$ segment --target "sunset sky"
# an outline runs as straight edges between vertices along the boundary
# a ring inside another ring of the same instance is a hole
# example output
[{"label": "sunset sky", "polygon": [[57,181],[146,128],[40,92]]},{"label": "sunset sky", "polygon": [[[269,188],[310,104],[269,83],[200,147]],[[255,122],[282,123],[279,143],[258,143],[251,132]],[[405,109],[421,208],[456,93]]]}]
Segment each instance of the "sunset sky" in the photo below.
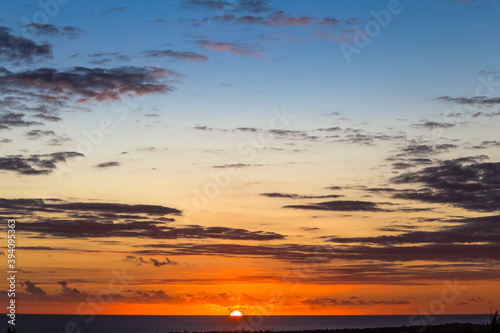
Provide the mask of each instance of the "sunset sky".
[{"label": "sunset sky", "polygon": [[[281,0],[149,0],[145,1],[7,0],[0,2],[0,211],[5,245],[7,219],[17,220],[18,312],[23,313],[85,314],[228,315],[236,309],[244,314],[291,315],[487,313],[500,305],[500,57],[500,3],[492,0],[379,1]],[[0,259],[7,263],[5,246]]]}]

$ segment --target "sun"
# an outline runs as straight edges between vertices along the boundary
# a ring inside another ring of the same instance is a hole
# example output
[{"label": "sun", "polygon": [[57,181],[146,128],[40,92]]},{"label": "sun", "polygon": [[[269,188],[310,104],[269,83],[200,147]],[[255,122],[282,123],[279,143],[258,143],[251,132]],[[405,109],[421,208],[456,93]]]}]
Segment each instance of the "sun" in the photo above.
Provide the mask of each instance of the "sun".
[{"label": "sun", "polygon": [[239,311],[233,311],[230,315],[230,317],[242,317],[242,313]]}]

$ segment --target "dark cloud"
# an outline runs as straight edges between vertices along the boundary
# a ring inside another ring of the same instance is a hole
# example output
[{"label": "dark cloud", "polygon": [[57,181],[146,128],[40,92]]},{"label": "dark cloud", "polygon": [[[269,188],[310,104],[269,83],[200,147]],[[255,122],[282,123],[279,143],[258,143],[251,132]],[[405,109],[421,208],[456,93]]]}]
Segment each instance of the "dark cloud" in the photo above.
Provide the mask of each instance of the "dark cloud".
[{"label": "dark cloud", "polygon": [[34,155],[22,156],[24,155],[11,155],[3,157],[0,157],[0,170],[12,171],[22,175],[46,175],[51,173],[57,168],[56,163],[61,162],[65,162],[72,158],[83,156],[83,154],[76,152],[58,152],[58,153]]},{"label": "dark cloud", "polygon": [[82,292],[75,288],[72,288],[68,287],[68,282],[66,281],[58,281],[57,284],[61,285],[62,289],[62,295],[65,296],[73,297],[84,296],[87,294],[83,292]]},{"label": "dark cloud", "polygon": [[450,123],[446,123],[431,121],[425,121],[425,122],[412,125],[415,127],[427,128],[431,129],[440,128],[448,128],[456,126],[455,124]]},{"label": "dark cloud", "polygon": [[[41,199],[0,199],[0,211],[7,211],[19,213],[28,213],[32,216],[26,219],[25,232],[40,234],[34,237],[46,236],[70,238],[95,238],[118,237],[161,239],[218,239],[241,240],[254,240],[261,241],[285,239],[285,236],[277,233],[265,231],[251,231],[244,229],[221,227],[204,227],[196,225],[192,225],[181,227],[171,227],[168,223],[174,221],[164,215],[181,215],[181,211],[174,208],[156,205],[132,205],[111,203],[75,202],[67,202],[59,200]],[[50,219],[46,217],[44,213],[50,213]]]},{"label": "dark cloud", "polygon": [[[411,231],[392,236],[358,237],[332,237],[328,239],[329,242],[340,243],[355,243],[374,244],[380,246],[408,244],[444,244],[461,243],[466,244],[479,243],[500,244],[500,215],[471,218],[448,220],[446,222],[458,223],[455,225],[442,227],[438,230],[432,231]],[[413,229],[415,226],[398,225],[398,229]]]},{"label": "dark cloud", "polygon": [[242,168],[251,167],[258,166],[256,167],[265,166],[264,164],[247,164],[239,163],[235,163],[233,164],[229,164],[212,166],[212,168]]},{"label": "dark cloud", "polygon": [[273,198],[281,198],[302,199],[315,199],[332,198],[336,198],[344,196],[342,195],[304,195],[285,193],[279,193],[274,192],[270,193],[263,193],[260,195]]},{"label": "dark cloud", "polygon": [[24,134],[30,139],[39,139],[46,136],[54,136],[56,135],[54,131],[33,130],[32,130]]},{"label": "dark cloud", "polygon": [[51,116],[43,114],[37,114],[33,117],[43,120],[53,122],[57,122],[61,120],[63,119],[57,116]]},{"label": "dark cloud", "polygon": [[70,39],[75,39],[80,37],[85,34],[85,31],[79,28],[70,26],[65,26],[60,29],[61,35],[62,35]]},{"label": "dark cloud", "polygon": [[336,299],[325,297],[324,298],[308,299],[301,301],[302,304],[308,305],[313,309],[324,307],[328,307],[347,306],[345,305],[354,306],[381,305],[399,305],[410,304],[410,302],[406,300],[389,300],[373,300],[365,301],[358,299],[355,297],[348,300],[342,299]]},{"label": "dark cloud", "polygon": [[35,34],[40,35],[55,36],[59,35],[59,30],[55,25],[49,24],[31,23],[23,26],[23,28],[27,29],[27,30],[32,32]]},{"label": "dark cloud", "polygon": [[149,57],[159,57],[157,58],[165,57],[182,60],[191,61],[207,61],[208,57],[204,55],[186,51],[181,52],[169,50],[149,50],[151,51],[147,51],[143,52],[143,54]]},{"label": "dark cloud", "polygon": [[64,136],[58,136],[56,137],[51,139],[46,142],[45,144],[51,146],[60,146],[67,142],[72,141],[72,139],[68,137]]},{"label": "dark cloud", "polygon": [[288,208],[310,210],[335,211],[372,211],[370,212],[386,211],[385,209],[379,208],[379,204],[374,202],[360,201],[329,201],[327,202],[323,202],[304,205],[292,205],[284,206],[284,208]]},{"label": "dark cloud", "polygon": [[77,102],[115,100],[119,100],[123,95],[134,96],[155,93],[164,93],[172,91],[174,88],[166,83],[170,79],[180,77],[180,74],[170,70],[151,67],[144,68],[134,67],[122,67],[109,69],[77,67],[66,71],[61,71],[50,68],[42,68],[30,71],[18,72],[0,71],[0,92],[12,88],[25,89],[29,91],[36,90],[50,95],[54,97],[70,99],[74,97],[78,98]]},{"label": "dark cloud", "polygon": [[161,267],[167,265],[175,266],[178,265],[178,262],[172,261],[168,258],[167,258],[163,261],[153,258],[149,258],[149,260],[146,260],[141,257],[132,256],[128,255],[124,260],[125,261],[131,262],[138,266],[141,265],[152,265],[156,267]]},{"label": "dark cloud", "polygon": [[500,97],[493,98],[489,98],[485,96],[477,96],[469,98],[463,97],[458,97],[442,96],[435,99],[442,101],[448,102],[460,105],[479,105],[492,106],[500,104]]},{"label": "dark cloud", "polygon": [[483,141],[478,145],[472,147],[475,149],[483,149],[491,147],[495,147],[500,146],[500,141]]},{"label": "dark cloud", "polygon": [[113,161],[111,162],[106,162],[98,164],[95,166],[93,167],[98,168],[103,168],[116,167],[121,165],[121,163],[119,162]]},{"label": "dark cloud", "polygon": [[25,291],[30,294],[36,296],[46,295],[46,292],[40,288],[35,286],[37,285],[36,284],[31,282],[28,280],[24,281],[21,281],[21,286],[25,287]]},{"label": "dark cloud", "polygon": [[[18,64],[24,62],[31,63],[36,60],[52,58],[52,46],[49,44],[43,44],[41,45],[37,44],[31,40],[11,34],[11,29],[0,26],[0,61],[6,61],[13,62]],[[2,75],[6,72],[5,68],[0,66],[0,74]]]},{"label": "dark cloud", "polygon": [[357,133],[363,130],[351,129],[348,128],[344,130],[346,133],[344,137],[340,139],[333,140],[330,142],[340,142],[352,144],[357,144],[362,145],[371,146],[375,145],[375,142],[379,140],[384,141],[405,139],[407,137],[402,134],[390,135],[382,133]]},{"label": "dark cloud", "polygon": [[486,156],[479,156],[477,157],[467,157],[450,160],[442,161],[436,166],[427,167],[418,171],[405,173],[391,179],[391,182],[397,184],[420,184],[421,188],[403,189],[393,194],[394,198],[413,200],[431,203],[436,203],[449,204],[453,206],[475,211],[491,212],[500,210],[500,163],[487,163],[481,162]]},{"label": "dark cloud", "polygon": [[5,129],[9,129],[11,127],[25,127],[39,125],[43,125],[43,123],[34,121],[30,121],[24,120],[25,114],[21,113],[7,113],[5,114],[1,114],[0,117],[0,124],[1,128]]},{"label": "dark cloud", "polygon": [[[446,144],[432,145],[434,146],[423,144],[413,144],[413,143],[401,149],[403,154],[408,156],[415,157],[413,156],[425,157],[429,155],[435,155],[453,148],[457,148],[457,146],[453,144]],[[413,159],[413,162],[418,162],[418,159]],[[419,160],[425,163],[429,160]]]},{"label": "dark cloud", "polygon": [[81,36],[85,33],[82,29],[75,27],[69,26],[59,27],[59,28],[54,25],[50,24],[31,23],[23,26],[23,30],[28,34],[35,35],[42,35],[51,37],[64,36],[68,38],[73,39],[77,38]]},{"label": "dark cloud", "polygon": [[[423,279],[423,276],[417,276],[405,271],[403,266],[398,278],[396,274],[391,278],[392,269],[386,271],[383,277],[372,272],[378,270],[381,266],[398,262],[423,261],[450,263],[471,263],[479,268],[483,267],[477,264],[494,261],[500,262],[500,244],[451,244],[445,243],[439,244],[429,243],[422,245],[362,245],[351,244],[319,245],[286,244],[282,245],[252,245],[230,244],[203,244],[187,243],[185,244],[152,244],[137,246],[150,249],[134,251],[138,255],[159,255],[168,256],[207,255],[233,257],[244,257],[253,258],[257,257],[272,258],[283,262],[302,263],[306,261],[312,263],[330,263],[339,260],[348,260],[364,262],[369,261],[377,261],[358,269],[351,269],[345,272],[346,276],[344,281],[355,280],[354,276],[365,272],[365,276],[371,276],[372,280],[368,279],[364,281],[380,281],[384,278],[397,283],[404,273],[410,275],[415,279]],[[486,268],[483,273],[475,272],[469,275],[465,272],[461,275],[476,279],[485,275],[489,278],[499,279],[498,271]],[[325,266],[324,270],[329,273],[330,283],[337,280],[339,271]],[[422,269],[417,274],[429,275],[433,274]],[[440,272],[436,272],[442,279],[447,277]],[[457,270],[452,270],[450,274],[457,276]],[[493,270],[497,274],[495,278]],[[329,239],[333,237],[325,237]]]},{"label": "dark cloud", "polygon": [[284,239],[285,236],[272,232],[256,231],[254,232],[243,229],[238,229],[223,227],[211,227],[191,226],[180,228],[169,227],[160,222],[148,221],[137,221],[118,223],[109,222],[103,223],[90,220],[70,220],[40,219],[39,221],[26,224],[24,231],[38,233],[42,235],[49,235],[53,237],[76,238],[126,237],[138,238],[161,239],[180,239],[184,238],[193,239],[219,239],[242,240],[252,240],[263,241],[280,239]]},{"label": "dark cloud", "polygon": [[83,212],[125,214],[137,214],[160,215],[166,215],[170,214],[179,215],[183,212],[177,209],[156,205],[133,205],[110,203],[92,203],[70,202],[65,202],[61,200],[25,199],[0,199],[0,208],[14,209],[22,211],[39,212]]},{"label": "dark cloud", "polygon": [[328,186],[330,187],[325,187],[325,189],[332,190],[342,190],[342,187],[338,186]]},{"label": "dark cloud", "polygon": [[341,129],[340,127],[336,126],[337,127],[322,128],[318,128],[317,131],[328,131],[326,132],[340,131]]},{"label": "dark cloud", "polygon": [[265,24],[265,20],[266,21],[264,17],[256,16],[252,16],[246,15],[248,16],[243,16],[237,19],[236,23],[241,24]]}]

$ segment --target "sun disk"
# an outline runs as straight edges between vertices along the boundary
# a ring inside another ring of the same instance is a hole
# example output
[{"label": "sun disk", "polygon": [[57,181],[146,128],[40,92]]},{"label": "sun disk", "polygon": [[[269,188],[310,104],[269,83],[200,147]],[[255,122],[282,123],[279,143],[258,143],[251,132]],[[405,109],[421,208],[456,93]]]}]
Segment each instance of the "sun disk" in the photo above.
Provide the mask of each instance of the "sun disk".
[{"label": "sun disk", "polygon": [[233,311],[230,315],[230,317],[242,317],[242,313],[239,311]]}]

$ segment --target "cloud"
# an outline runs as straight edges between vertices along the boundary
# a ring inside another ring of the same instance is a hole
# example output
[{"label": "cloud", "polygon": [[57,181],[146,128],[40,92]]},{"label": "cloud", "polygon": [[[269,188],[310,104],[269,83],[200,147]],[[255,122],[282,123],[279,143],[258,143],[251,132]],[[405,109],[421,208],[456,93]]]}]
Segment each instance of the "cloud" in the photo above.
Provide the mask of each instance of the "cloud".
[{"label": "cloud", "polygon": [[365,301],[361,300],[356,297],[348,300],[342,299],[336,299],[325,297],[320,298],[301,300],[302,304],[309,305],[313,309],[327,307],[350,306],[356,306],[379,305],[401,305],[410,304],[410,302],[406,300],[373,300]]},{"label": "cloud", "polygon": [[[401,149],[404,155],[411,156],[419,156],[421,159],[412,159],[413,162],[417,162],[420,161],[424,163],[428,163],[428,159],[423,158],[429,155],[433,155],[448,151],[450,149],[457,148],[457,145],[451,144],[439,144],[431,146],[424,144],[413,144],[413,143]],[[397,155],[400,156],[402,155]]]},{"label": "cloud", "polygon": [[240,24],[260,24],[270,26],[298,26],[309,25],[314,18],[310,17],[295,17],[285,13],[282,11],[275,11],[266,18],[261,16],[252,16],[248,15],[238,18],[235,23]]},{"label": "cloud", "polygon": [[415,186],[421,184],[420,188],[403,189],[393,194],[393,198],[421,201],[423,202],[449,204],[453,206],[462,208],[473,211],[491,212],[500,210],[500,163],[484,163],[485,156],[478,156],[476,157],[467,157],[450,160],[441,161],[438,165],[429,167],[413,172],[407,172],[391,179],[391,182],[395,184],[411,184]]},{"label": "cloud", "polygon": [[372,212],[387,211],[378,207],[378,203],[363,201],[329,201],[327,202],[323,202],[304,205],[292,205],[284,206],[284,208],[288,208],[308,210],[336,211],[370,211]]},{"label": "cloud", "polygon": [[59,30],[55,25],[49,24],[31,23],[23,26],[23,28],[27,29],[26,28],[31,30],[34,34],[51,36],[55,36],[59,35]]},{"label": "cloud", "polygon": [[147,51],[144,51],[143,54],[149,57],[158,57],[156,58],[167,57],[169,58],[189,61],[207,61],[208,57],[204,55],[186,51],[180,52],[169,50],[151,50]]},{"label": "cloud", "polygon": [[314,18],[310,17],[294,17],[284,13],[283,11],[277,11],[272,14],[269,17],[265,22],[266,25],[279,26],[294,26],[309,25],[310,21]]},{"label": "cloud", "polygon": [[108,13],[119,12],[125,11],[126,9],[126,7],[120,6],[116,7],[114,7],[107,10]]},{"label": "cloud", "polygon": [[56,137],[51,139],[46,142],[46,145],[53,146],[62,146],[64,142],[65,143],[71,141],[72,141],[72,139],[68,137],[64,136],[58,136]]},{"label": "cloud", "polygon": [[11,155],[3,157],[0,157],[0,170],[12,171],[22,175],[47,175],[54,171],[57,168],[56,163],[61,162],[65,162],[72,158],[83,156],[83,154],[76,152],[59,152],[57,153],[48,154],[30,155],[26,156],[20,155]]},{"label": "cloud", "polygon": [[[55,213],[72,212],[114,213],[112,214],[146,214],[150,216],[160,215],[161,216],[170,214],[179,215],[183,212],[174,208],[157,205],[134,205],[110,203],[95,203],[69,202],[65,202],[61,200],[26,199],[0,199],[0,208],[15,209],[15,210],[35,212],[50,212]],[[116,218],[117,216],[110,216]],[[133,218],[138,218],[134,216]]]},{"label": "cloud", "polygon": [[[31,63],[37,60],[52,58],[52,46],[49,44],[43,44],[41,45],[37,44],[31,40],[10,34],[12,30],[8,28],[0,26],[0,61],[6,61],[13,62],[18,64],[24,62]],[[0,66],[0,74],[6,71],[4,68]]]},{"label": "cloud", "polygon": [[21,286],[25,287],[25,291],[32,295],[37,296],[41,296],[46,295],[46,292],[40,288],[35,286],[37,285],[36,284],[31,282],[28,280],[24,281],[21,281]]},{"label": "cloud", "polygon": [[[330,142],[339,142],[351,144],[357,144],[362,145],[371,146],[375,145],[376,140],[380,140],[384,141],[405,139],[407,137],[403,134],[390,135],[382,133],[357,133],[363,130],[346,128],[345,131],[347,133],[344,137],[340,139],[333,140]],[[329,136],[332,137],[339,137],[338,136]]]},{"label": "cloud", "polygon": [[128,255],[124,260],[125,261],[131,262],[139,266],[144,264],[145,265],[152,265],[156,267],[161,267],[167,265],[175,266],[179,264],[178,262],[172,261],[168,258],[164,258],[166,259],[164,261],[160,261],[154,258],[149,258],[149,260],[146,260],[141,257],[132,256]]},{"label": "cloud", "polygon": [[[285,235],[267,231],[252,231],[238,228],[220,227],[206,227],[195,225],[191,225],[180,227],[173,227],[168,224],[174,220],[164,215],[181,215],[181,211],[174,208],[156,205],[134,205],[110,203],[80,202],[68,202],[57,199],[0,199],[0,211],[7,211],[15,215],[27,212],[31,216],[26,218],[26,232],[36,233],[45,236],[71,238],[96,238],[119,237],[159,239],[208,239],[249,240],[264,241],[285,239]],[[46,218],[46,213],[50,213],[50,218]]]},{"label": "cloud", "polygon": [[62,289],[62,295],[65,296],[73,297],[84,296],[87,294],[83,292],[82,292],[75,288],[72,288],[68,287],[68,282],[66,281],[58,281],[57,284],[61,285]]},{"label": "cloud", "polygon": [[274,192],[270,193],[263,193],[260,195],[272,198],[281,198],[302,199],[315,199],[332,198],[336,198],[344,196],[342,195],[304,195],[285,193],[279,193]]},{"label": "cloud", "polygon": [[42,35],[52,37],[56,37],[61,35],[71,39],[77,38],[81,36],[85,33],[82,29],[76,27],[68,26],[61,27],[59,28],[54,25],[50,24],[31,23],[23,26],[23,31],[28,34],[37,35]]},{"label": "cloud", "polygon": [[43,125],[43,123],[34,121],[28,121],[24,120],[25,114],[21,113],[8,113],[0,115],[0,124],[1,128],[6,129],[10,129],[10,127],[25,127],[39,125]]},{"label": "cloud", "polygon": [[233,54],[246,56],[251,57],[263,58],[262,50],[251,48],[238,43],[214,42],[206,40],[199,40],[198,43],[204,48],[208,50],[214,51],[225,52],[229,52]]},{"label": "cloud", "polygon": [[254,232],[243,229],[238,229],[223,227],[211,227],[191,226],[180,228],[168,227],[159,222],[149,221],[135,221],[119,223],[107,222],[99,222],[91,220],[72,220],[40,219],[39,221],[29,223],[24,230],[27,232],[34,232],[54,237],[75,238],[80,238],[125,237],[138,238],[161,239],[180,239],[184,238],[193,239],[215,239],[248,240],[264,241],[271,240],[284,239],[285,236],[272,232],[256,231]]},{"label": "cloud", "polygon": [[11,88],[15,88],[40,91],[55,97],[68,99],[74,97],[78,98],[77,102],[119,100],[123,95],[134,96],[156,93],[166,93],[175,89],[164,81],[174,78],[179,78],[180,74],[170,70],[151,67],[142,68],[136,67],[123,67],[107,69],[95,68],[76,67],[66,71],[49,68],[42,68],[34,70],[21,72],[0,71],[0,91],[7,91]]},{"label": "cloud", "polygon": [[450,123],[446,123],[431,121],[427,121],[422,123],[416,124],[414,124],[413,127],[417,127],[433,129],[438,128],[448,128],[456,126],[455,124]]},{"label": "cloud", "polygon": [[478,145],[472,147],[475,149],[483,149],[491,147],[495,147],[500,146],[500,142],[498,141],[483,141]]},{"label": "cloud", "polygon": [[500,97],[490,98],[489,98],[485,96],[477,96],[469,98],[465,97],[458,97],[442,96],[435,99],[438,100],[443,101],[455,104],[462,105],[467,105],[492,106],[500,104]]},{"label": "cloud", "polygon": [[341,129],[340,127],[336,126],[337,127],[321,128],[315,129],[318,131],[322,131],[331,132],[340,131]]},{"label": "cloud", "polygon": [[137,149],[138,151],[145,152],[164,152],[169,150],[168,148],[164,147],[159,147],[161,148],[150,146],[146,147],[142,147]]},{"label": "cloud", "polygon": [[30,139],[39,139],[46,136],[54,136],[56,135],[54,131],[33,130],[32,130],[24,134]]},{"label": "cloud", "polygon": [[[354,270],[351,265],[343,269],[334,269],[327,266],[317,268],[328,276],[323,277],[323,282],[330,284],[337,281],[370,281],[402,283],[401,278],[406,275],[416,280],[425,280],[425,275],[444,279],[451,273],[443,274],[443,271],[429,272],[429,267],[425,265],[415,273],[409,272],[407,266],[401,266],[401,270],[385,269],[386,265],[401,262],[421,261],[442,262],[446,268],[456,276],[457,270],[445,266],[451,263],[469,263],[469,267],[475,266],[480,271],[472,272],[460,272],[460,276],[472,279],[486,279],[490,278],[499,279],[498,275],[481,264],[493,261],[500,262],[500,244],[481,244],[429,243],[422,245],[411,244],[407,245],[376,245],[358,244],[312,245],[294,244],[272,245],[211,244],[189,243],[181,244],[157,244],[137,245],[146,249],[135,251],[135,255],[192,256],[207,255],[228,257],[263,258],[271,258],[279,261],[293,263],[302,263],[306,260],[312,263],[331,263],[339,260],[356,261],[360,262]],[[337,239],[332,236],[324,237],[327,241],[332,238]],[[376,261],[368,265],[366,261]],[[313,275],[320,275],[319,271]],[[386,273],[382,277],[381,272]],[[342,272],[345,276],[339,276]],[[353,277],[358,274],[362,276]]]},{"label": "cloud", "polygon": [[85,35],[85,31],[76,27],[66,26],[61,28],[61,33],[64,37],[65,36],[70,39],[75,39],[81,37],[84,33]]},{"label": "cloud", "polygon": [[263,164],[247,164],[239,163],[235,163],[233,164],[229,164],[212,166],[212,168],[243,168],[257,166],[267,166]]},{"label": "cloud", "polygon": [[269,0],[240,0],[236,1],[214,0],[185,0],[184,8],[204,8],[213,10],[224,11],[245,12],[249,12],[258,13],[272,10]]},{"label": "cloud", "polygon": [[121,165],[121,163],[119,162],[114,161],[110,162],[106,162],[98,164],[93,167],[97,168],[103,168],[116,167]]},{"label": "cloud", "polygon": [[47,121],[54,122],[58,122],[63,119],[62,118],[55,116],[51,116],[43,114],[37,114],[33,117]]},{"label": "cloud", "polygon": [[[402,233],[398,235],[366,237],[332,237],[328,239],[329,242],[340,243],[354,243],[373,244],[380,246],[410,244],[446,244],[461,243],[466,244],[479,243],[500,244],[500,239],[498,236],[500,233],[500,215],[494,215],[475,218],[467,218],[447,220],[444,222],[453,223],[457,223],[457,225],[447,226],[443,226],[439,229],[434,231],[411,231]],[[411,229],[415,226],[407,226],[403,225],[398,228],[404,227],[404,229]]]}]

